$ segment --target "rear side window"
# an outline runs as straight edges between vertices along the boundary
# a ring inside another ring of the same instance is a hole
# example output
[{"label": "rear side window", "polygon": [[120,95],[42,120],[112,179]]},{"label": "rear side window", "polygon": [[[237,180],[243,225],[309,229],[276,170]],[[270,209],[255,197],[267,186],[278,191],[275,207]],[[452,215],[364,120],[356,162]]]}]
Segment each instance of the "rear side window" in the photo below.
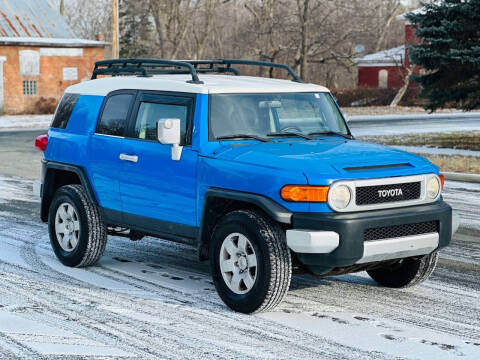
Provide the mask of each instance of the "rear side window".
[{"label": "rear side window", "polygon": [[64,94],[59,104],[54,117],[51,127],[54,128],[65,129],[75,106],[79,97],[79,94]]},{"label": "rear side window", "polygon": [[96,133],[115,136],[124,136],[124,133],[126,126],[129,109],[133,98],[133,94],[119,94],[117,95],[113,95],[108,98],[104,107],[102,115],[97,127]]}]

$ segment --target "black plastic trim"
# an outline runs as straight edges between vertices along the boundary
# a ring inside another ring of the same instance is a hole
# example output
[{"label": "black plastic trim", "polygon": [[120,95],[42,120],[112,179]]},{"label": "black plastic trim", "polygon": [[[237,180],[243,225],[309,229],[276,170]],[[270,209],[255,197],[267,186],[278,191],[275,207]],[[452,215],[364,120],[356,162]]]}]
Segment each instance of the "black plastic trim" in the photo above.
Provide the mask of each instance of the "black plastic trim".
[{"label": "black plastic trim", "polygon": [[199,228],[193,226],[177,223],[160,220],[142,216],[126,213],[104,208],[100,208],[101,212],[105,221],[108,225],[126,228],[140,232],[146,235],[191,245],[195,245],[198,235]]},{"label": "black plastic trim", "polygon": [[71,172],[76,174],[80,180],[82,186],[85,188],[89,201],[95,204],[97,203],[92,187],[84,169],[80,166],[45,160],[42,160],[42,179],[43,185],[41,191],[41,218],[44,222],[48,220],[48,209],[50,202],[53,198],[54,192],[52,188],[53,184],[53,180],[52,173],[47,170],[51,169],[56,169]]},{"label": "black plastic trim", "polygon": [[240,201],[253,204],[265,211],[272,219],[280,223],[290,224],[292,220],[292,212],[291,212],[276,202],[262,195],[252,193],[230,190],[219,188],[211,188],[205,193],[203,215],[205,212],[205,206],[208,202],[208,198],[215,197],[232,200]]},{"label": "black plastic trim", "polygon": [[266,212],[272,219],[280,223],[291,224],[292,213],[288,210],[274,201],[264,196],[257,194],[245,192],[230,190],[219,188],[210,188],[205,193],[203,205],[201,222],[197,240],[198,246],[198,251],[200,260],[207,260],[210,237],[215,223],[225,210],[220,200],[232,200],[254,205]]},{"label": "black plastic trim", "polygon": [[432,204],[382,210],[353,213],[294,213],[292,217],[292,224],[294,229],[300,229],[334,231],[340,235],[340,246],[329,254],[296,254],[299,260],[312,271],[318,274],[326,273],[335,268],[353,265],[363,256],[364,230],[370,228],[433,221],[439,221],[439,249],[446,246],[451,242],[452,228],[452,208],[442,200]]}]

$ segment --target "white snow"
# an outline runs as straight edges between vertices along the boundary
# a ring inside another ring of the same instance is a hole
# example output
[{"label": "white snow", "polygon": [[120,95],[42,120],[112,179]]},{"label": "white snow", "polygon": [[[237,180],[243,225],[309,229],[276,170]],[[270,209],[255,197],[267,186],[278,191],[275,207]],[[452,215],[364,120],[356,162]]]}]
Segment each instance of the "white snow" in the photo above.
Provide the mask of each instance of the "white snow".
[{"label": "white snow", "polygon": [[384,66],[402,66],[405,55],[405,47],[406,46],[402,45],[397,47],[370,54],[364,56],[359,58],[355,58],[354,61],[358,66],[381,66],[380,63]]},{"label": "white snow", "polygon": [[390,121],[390,120],[370,122],[353,122],[349,123],[349,127],[351,128],[353,135],[357,137],[368,136],[384,136],[388,135],[393,136],[405,134],[414,134],[436,132],[445,133],[460,132],[479,131],[480,127],[480,119],[471,118],[458,120],[452,119],[429,119],[406,121]]},{"label": "white snow", "polygon": [[25,129],[48,129],[52,120],[53,115],[5,115],[0,117],[0,131],[12,130]]},{"label": "white snow", "polygon": [[58,38],[36,37],[0,37],[0,43],[7,43],[11,44],[20,43],[34,43],[40,45],[38,46],[49,44],[57,45],[80,46],[102,46],[107,44],[106,42],[86,39],[68,38]]},{"label": "white snow", "polygon": [[408,146],[392,145],[391,147],[410,152],[420,154],[448,155],[452,155],[471,156],[480,157],[480,151],[476,151],[460,149],[438,148],[434,147],[420,146]]},{"label": "white snow", "polygon": [[[32,207],[31,182],[2,177],[0,183],[0,212],[0,354],[7,358],[35,358],[50,359],[89,356],[94,358],[207,359],[226,357],[230,359],[389,359],[394,358],[417,359],[480,359],[480,286],[477,272],[466,271],[480,265],[480,241],[455,239],[452,245],[441,252],[440,266],[429,281],[414,288],[403,290],[384,289],[378,286],[364,273],[322,278],[317,278],[305,275],[293,277],[291,288],[283,304],[274,312],[257,315],[243,315],[229,311],[217,295],[210,278],[208,263],[198,261],[195,249],[161,240],[149,238],[136,242],[110,236],[105,255],[96,266],[80,269],[66,268],[56,259],[50,246],[47,226],[28,216],[23,216],[7,207],[11,203]],[[473,222],[480,231],[480,185],[446,182],[445,197],[461,214],[464,227]],[[462,271],[447,266],[446,261],[453,261]]]},{"label": "white snow", "polygon": [[22,179],[6,177],[0,175],[0,204],[14,200],[15,201],[38,202],[38,200],[33,198],[31,193],[32,185],[32,181]]}]

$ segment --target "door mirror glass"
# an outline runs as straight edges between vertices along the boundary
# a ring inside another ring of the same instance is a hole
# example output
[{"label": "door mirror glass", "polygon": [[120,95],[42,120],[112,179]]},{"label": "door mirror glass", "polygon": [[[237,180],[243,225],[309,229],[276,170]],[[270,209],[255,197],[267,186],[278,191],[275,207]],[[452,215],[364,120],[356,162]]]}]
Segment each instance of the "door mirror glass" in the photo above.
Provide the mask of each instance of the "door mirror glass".
[{"label": "door mirror glass", "polygon": [[179,145],[181,140],[181,120],[173,118],[172,119],[168,118],[169,119],[161,119],[157,121],[157,137],[159,142],[163,144],[168,144],[172,145],[172,160],[180,160],[183,147]]}]

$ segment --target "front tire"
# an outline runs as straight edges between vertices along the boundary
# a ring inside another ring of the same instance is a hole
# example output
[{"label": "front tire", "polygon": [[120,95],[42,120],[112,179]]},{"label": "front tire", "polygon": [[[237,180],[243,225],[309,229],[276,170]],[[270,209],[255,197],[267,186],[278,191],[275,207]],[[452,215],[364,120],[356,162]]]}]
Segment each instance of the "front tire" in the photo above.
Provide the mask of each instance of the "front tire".
[{"label": "front tire", "polygon": [[289,287],[291,278],[292,268],[290,252],[286,244],[285,234],[281,227],[262,212],[254,210],[237,210],[229,213],[220,220],[214,230],[210,247],[210,261],[212,276],[217,292],[226,305],[236,311],[244,313],[251,313],[271,310],[282,301]]},{"label": "front tire", "polygon": [[371,278],[379,284],[383,286],[394,288],[404,288],[413,286],[422,282],[429,278],[436,267],[438,260],[438,252],[434,252],[421,258],[410,258],[402,259],[397,263],[386,266],[373,269],[367,271]]},{"label": "front tire", "polygon": [[79,184],[63,186],[57,190],[50,205],[49,212],[48,222],[51,245],[58,259],[65,265],[71,267],[85,267],[95,264],[103,254],[106,246],[107,238],[107,230],[105,225],[102,220],[97,206],[89,201],[84,188]]}]

